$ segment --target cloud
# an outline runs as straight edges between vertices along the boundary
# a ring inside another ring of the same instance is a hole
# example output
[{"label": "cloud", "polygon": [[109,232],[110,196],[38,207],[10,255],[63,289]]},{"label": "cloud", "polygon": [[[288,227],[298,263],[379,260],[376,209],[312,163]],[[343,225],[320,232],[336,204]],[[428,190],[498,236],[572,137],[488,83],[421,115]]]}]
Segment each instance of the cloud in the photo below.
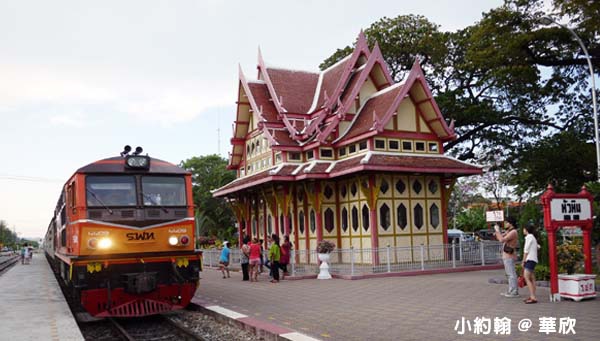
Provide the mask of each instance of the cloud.
[{"label": "cloud", "polygon": [[116,70],[101,70],[93,67],[66,69],[56,68],[40,65],[0,64],[0,74],[4,75],[0,81],[0,111],[21,111],[34,106],[47,108],[46,114],[51,124],[75,127],[83,127],[89,118],[80,113],[85,112],[89,116],[99,108],[103,111],[112,110],[119,114],[136,121],[152,122],[164,125],[192,120],[210,108],[232,105],[235,100],[234,83],[215,79],[187,80],[175,77],[165,79],[155,75],[134,75]]},{"label": "cloud", "polygon": [[221,106],[232,103],[235,97],[226,98],[223,94],[225,90],[220,94],[213,90],[208,94],[198,89],[195,91],[189,91],[178,89],[173,89],[165,92],[159,92],[151,96],[136,99],[122,98],[123,101],[119,103],[119,111],[131,115],[137,120],[152,121],[167,124],[183,122],[191,120],[195,118],[208,109]]},{"label": "cloud", "polygon": [[59,115],[55,116],[51,116],[50,121],[53,125],[80,128],[86,125],[85,121],[82,117],[78,117],[66,115]]}]

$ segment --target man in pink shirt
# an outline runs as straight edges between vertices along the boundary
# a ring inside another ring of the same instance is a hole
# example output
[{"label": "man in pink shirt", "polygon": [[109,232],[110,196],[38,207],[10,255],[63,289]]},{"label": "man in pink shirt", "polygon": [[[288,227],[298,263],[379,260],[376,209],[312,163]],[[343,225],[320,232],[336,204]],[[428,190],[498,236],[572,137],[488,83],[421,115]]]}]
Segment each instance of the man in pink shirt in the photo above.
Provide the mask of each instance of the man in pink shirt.
[{"label": "man in pink shirt", "polygon": [[501,233],[498,225],[494,226],[496,239],[503,243],[502,257],[506,274],[508,277],[508,291],[505,293],[501,293],[501,295],[511,298],[515,297],[519,297],[517,282],[517,276],[515,267],[515,263],[517,258],[517,254],[516,250],[518,242],[518,236],[516,219],[513,217],[507,217],[505,221],[505,227],[508,229],[503,233]]}]

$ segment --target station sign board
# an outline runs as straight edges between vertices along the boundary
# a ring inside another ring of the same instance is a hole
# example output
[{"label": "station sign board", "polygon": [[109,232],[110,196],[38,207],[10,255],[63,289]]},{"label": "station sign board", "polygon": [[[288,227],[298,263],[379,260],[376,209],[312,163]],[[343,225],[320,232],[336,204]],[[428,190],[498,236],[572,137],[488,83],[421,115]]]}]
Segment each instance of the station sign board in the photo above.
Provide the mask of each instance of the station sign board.
[{"label": "station sign board", "polygon": [[591,206],[588,199],[576,198],[555,198],[551,200],[551,219],[556,221],[587,220],[592,218]]},{"label": "station sign board", "polygon": [[503,212],[502,210],[498,210],[496,211],[487,211],[486,214],[486,222],[500,222],[504,221],[504,217]]}]

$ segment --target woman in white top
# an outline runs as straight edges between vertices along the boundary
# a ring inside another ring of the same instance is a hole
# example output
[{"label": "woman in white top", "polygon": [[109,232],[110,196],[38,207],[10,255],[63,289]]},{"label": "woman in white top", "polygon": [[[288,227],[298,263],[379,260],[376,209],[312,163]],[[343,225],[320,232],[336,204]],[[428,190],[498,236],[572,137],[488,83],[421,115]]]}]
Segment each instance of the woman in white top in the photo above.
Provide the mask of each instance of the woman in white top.
[{"label": "woman in white top", "polygon": [[523,260],[522,265],[524,269],[524,276],[531,296],[524,301],[526,304],[530,304],[537,303],[536,295],[535,274],[534,270],[536,265],[538,262],[538,258],[537,254],[538,248],[538,244],[534,234],[535,227],[531,225],[523,228],[523,232],[525,236],[525,242]]}]

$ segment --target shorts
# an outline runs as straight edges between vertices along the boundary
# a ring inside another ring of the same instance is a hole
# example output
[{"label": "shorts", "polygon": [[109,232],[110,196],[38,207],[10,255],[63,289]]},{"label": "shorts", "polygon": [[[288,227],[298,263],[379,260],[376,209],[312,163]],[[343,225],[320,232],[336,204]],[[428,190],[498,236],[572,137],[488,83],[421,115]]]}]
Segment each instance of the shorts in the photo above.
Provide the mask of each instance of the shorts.
[{"label": "shorts", "polygon": [[524,267],[527,270],[531,272],[533,272],[537,263],[535,261],[529,260],[525,262]]},{"label": "shorts", "polygon": [[219,261],[219,264],[221,264],[225,266],[226,268],[229,264],[229,262],[223,261]]},{"label": "shorts", "polygon": [[257,259],[250,259],[250,263],[249,264],[254,266],[255,265],[260,265],[260,260],[259,258]]}]

